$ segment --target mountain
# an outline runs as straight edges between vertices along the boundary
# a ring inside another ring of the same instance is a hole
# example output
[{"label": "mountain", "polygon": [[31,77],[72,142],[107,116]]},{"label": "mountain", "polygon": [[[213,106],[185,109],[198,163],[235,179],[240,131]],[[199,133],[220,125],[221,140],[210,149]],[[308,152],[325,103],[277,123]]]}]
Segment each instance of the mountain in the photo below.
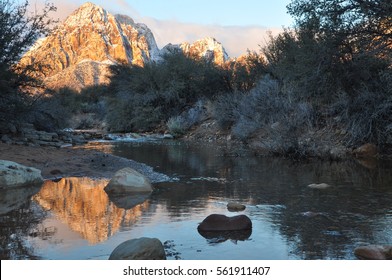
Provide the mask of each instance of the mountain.
[{"label": "mountain", "polygon": [[88,2],[81,6],[69,16],[47,37],[39,40],[23,57],[20,63],[24,65],[40,65],[43,70],[39,75],[51,89],[66,86],[79,90],[86,86],[102,84],[106,84],[110,81],[109,76],[109,66],[120,62],[143,67],[147,63],[161,60],[164,54],[171,50],[179,50],[192,57],[203,58],[222,66],[228,57],[222,45],[213,38],[206,38],[195,42],[191,44],[185,43],[178,45],[169,45],[159,50],[152,32],[145,24],[135,22],[130,17],[123,15],[113,15],[99,6]]},{"label": "mountain", "polygon": [[[38,41],[33,48],[25,54],[20,63],[27,65],[33,63],[42,65],[44,69],[43,76],[48,77],[58,74],[64,70],[73,76],[78,75],[80,85],[89,85],[91,82],[84,82],[82,76],[75,74],[79,72],[83,73],[83,69],[95,69],[96,78],[91,78],[92,81],[104,80],[99,75],[105,72],[108,65],[119,62],[125,62],[131,64],[142,66],[148,61],[159,55],[159,51],[153,35],[146,25],[136,23],[129,17],[122,15],[112,15],[102,8],[92,3],[85,3],[74,12],[47,37]],[[97,63],[103,63],[99,66],[91,64],[91,60]],[[63,73],[62,77],[67,78],[67,73]],[[74,72],[69,70],[74,68]]]},{"label": "mountain", "polygon": [[229,58],[223,46],[220,42],[216,41],[216,39],[211,37],[207,37],[203,39],[198,40],[191,44],[187,42],[180,44],[175,45],[171,44],[166,45],[161,51],[161,56],[167,53],[181,51],[185,54],[191,57],[202,58],[206,59],[209,62],[211,62],[221,66],[224,65]]}]

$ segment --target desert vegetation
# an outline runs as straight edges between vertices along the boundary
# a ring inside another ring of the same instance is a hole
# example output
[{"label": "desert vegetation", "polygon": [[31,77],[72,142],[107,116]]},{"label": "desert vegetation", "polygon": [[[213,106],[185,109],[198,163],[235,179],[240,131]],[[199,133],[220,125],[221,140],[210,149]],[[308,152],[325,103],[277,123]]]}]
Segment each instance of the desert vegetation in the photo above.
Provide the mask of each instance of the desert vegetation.
[{"label": "desert vegetation", "polygon": [[[248,144],[255,144],[260,149],[273,154],[303,157],[328,155],[333,147],[340,146],[350,149],[366,143],[373,143],[387,153],[392,145],[392,71],[391,67],[392,33],[392,4],[388,1],[293,0],[287,7],[288,12],[295,20],[295,25],[286,28],[277,36],[270,36],[266,44],[256,52],[249,52],[244,56],[221,67],[202,59],[187,56],[180,52],[167,53],[160,61],[151,62],[142,67],[119,63],[111,67],[112,77],[109,85],[86,88],[79,92],[66,88],[53,92],[48,90],[38,96],[30,93],[31,85],[40,86],[39,80],[26,80],[25,71],[31,71],[28,67],[22,71],[14,66],[24,49],[48,29],[47,14],[54,8],[48,5],[41,15],[25,18],[26,6],[16,6],[6,1],[1,2],[2,13],[6,16],[0,28],[6,31],[13,25],[29,26],[23,42],[15,40],[16,34],[1,38],[0,122],[4,126],[11,115],[15,121],[30,119],[39,129],[50,130],[67,127],[80,128],[103,128],[113,132],[168,131],[179,138],[206,120],[214,120],[220,131]],[[21,20],[14,24],[13,19]]]}]

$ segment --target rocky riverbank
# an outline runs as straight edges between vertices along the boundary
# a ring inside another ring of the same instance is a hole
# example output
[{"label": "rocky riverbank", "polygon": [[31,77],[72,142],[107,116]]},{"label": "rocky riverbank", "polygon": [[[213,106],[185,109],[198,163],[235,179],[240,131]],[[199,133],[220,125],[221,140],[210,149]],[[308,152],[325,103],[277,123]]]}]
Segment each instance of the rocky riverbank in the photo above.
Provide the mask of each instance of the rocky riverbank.
[{"label": "rocky riverbank", "polygon": [[153,182],[158,182],[170,180],[166,175],[155,172],[152,168],[144,164],[127,159],[103,153],[98,151],[85,149],[77,146],[59,148],[48,146],[31,146],[0,143],[0,158],[4,160],[8,160],[12,161],[41,170],[44,179],[54,179],[64,177],[78,177],[83,176],[95,178],[112,178],[115,173],[119,170],[126,167],[130,167],[138,171],[146,176]]}]

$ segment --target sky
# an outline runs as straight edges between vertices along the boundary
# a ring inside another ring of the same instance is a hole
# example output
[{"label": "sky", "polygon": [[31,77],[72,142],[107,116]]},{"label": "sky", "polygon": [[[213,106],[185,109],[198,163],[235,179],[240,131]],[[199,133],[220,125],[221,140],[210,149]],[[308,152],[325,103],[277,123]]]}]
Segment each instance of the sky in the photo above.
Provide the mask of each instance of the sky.
[{"label": "sky", "polygon": [[[112,1],[96,0],[89,0],[112,13],[120,13],[130,16],[137,22],[146,24],[152,31],[160,49],[168,43],[176,44],[184,42],[190,43],[205,37],[214,37],[217,41],[221,42],[231,57],[237,57],[248,50],[256,51],[266,42],[268,31],[277,34],[283,26],[287,27],[292,24],[292,19],[286,12],[286,7],[291,0],[243,0],[239,1],[225,0],[116,0]],[[53,16],[62,20],[86,1],[80,0],[51,0],[59,11]],[[31,5],[38,7],[43,4],[44,0],[30,0]]]}]

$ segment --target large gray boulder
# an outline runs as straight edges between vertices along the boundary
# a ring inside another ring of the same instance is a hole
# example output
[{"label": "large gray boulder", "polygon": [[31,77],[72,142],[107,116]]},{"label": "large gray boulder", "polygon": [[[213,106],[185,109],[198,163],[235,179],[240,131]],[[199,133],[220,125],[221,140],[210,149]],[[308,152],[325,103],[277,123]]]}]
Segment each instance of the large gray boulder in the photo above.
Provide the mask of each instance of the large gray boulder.
[{"label": "large gray boulder", "polygon": [[41,184],[43,183],[43,179],[41,175],[41,171],[37,169],[30,167],[24,166],[14,162],[5,160],[0,160],[0,188],[24,187],[22,186]]},{"label": "large gray boulder", "polygon": [[146,193],[150,193],[153,189],[149,179],[142,174],[131,168],[127,167],[120,170],[115,173],[114,177],[110,180],[108,184],[105,188],[105,191],[109,194],[113,194]]},{"label": "large gray boulder", "polygon": [[163,245],[159,239],[155,238],[148,238],[145,237],[137,239],[132,239],[124,242],[117,246],[110,255],[109,260],[166,260],[166,256]]}]

